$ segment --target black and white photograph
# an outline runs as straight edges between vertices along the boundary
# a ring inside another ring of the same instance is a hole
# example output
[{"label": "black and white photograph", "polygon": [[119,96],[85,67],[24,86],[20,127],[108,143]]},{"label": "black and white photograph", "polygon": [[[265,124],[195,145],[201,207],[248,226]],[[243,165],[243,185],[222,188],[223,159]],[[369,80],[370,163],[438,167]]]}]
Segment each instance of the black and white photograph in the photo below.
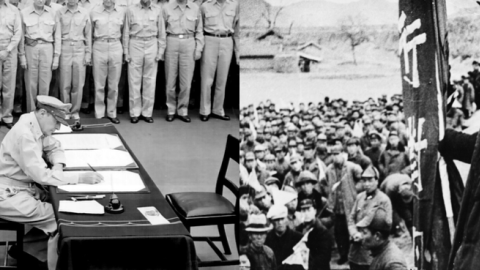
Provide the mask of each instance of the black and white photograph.
[{"label": "black and white photograph", "polygon": [[408,0],[247,0],[241,2],[240,65],[240,234],[239,253],[240,269],[430,269],[477,269],[480,265],[479,252],[477,191],[480,179],[475,164],[480,159],[476,143],[480,117],[478,112],[480,57],[477,21],[480,15],[480,2],[465,0],[412,1]]},{"label": "black and white photograph", "polygon": [[206,269],[238,269],[239,261],[237,242],[239,171],[239,65],[240,9],[238,0],[0,0],[0,268],[32,270],[155,269],[187,270]]}]

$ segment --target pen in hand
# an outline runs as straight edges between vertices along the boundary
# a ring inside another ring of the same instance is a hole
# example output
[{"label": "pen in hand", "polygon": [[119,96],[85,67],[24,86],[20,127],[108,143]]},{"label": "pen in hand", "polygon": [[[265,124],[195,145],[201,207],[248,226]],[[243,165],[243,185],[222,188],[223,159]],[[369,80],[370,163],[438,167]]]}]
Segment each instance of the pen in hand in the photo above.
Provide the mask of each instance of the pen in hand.
[{"label": "pen in hand", "polygon": [[101,179],[100,178],[100,183],[103,182],[103,176],[98,173],[97,172],[88,162],[87,164],[93,172],[94,172],[99,175]]},{"label": "pen in hand", "polygon": [[93,172],[97,172],[96,171],[88,162],[87,164],[91,169]]}]

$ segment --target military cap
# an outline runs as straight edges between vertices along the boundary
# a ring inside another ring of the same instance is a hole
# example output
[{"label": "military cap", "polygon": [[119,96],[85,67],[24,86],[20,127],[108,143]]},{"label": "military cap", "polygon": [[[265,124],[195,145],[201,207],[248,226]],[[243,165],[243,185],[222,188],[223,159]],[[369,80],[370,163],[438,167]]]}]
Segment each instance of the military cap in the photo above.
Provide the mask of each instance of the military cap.
[{"label": "military cap", "polygon": [[305,128],[305,130],[306,132],[315,130],[314,126],[312,124],[308,124]]},{"label": "military cap", "polygon": [[361,228],[363,227],[367,227],[372,230],[388,232],[390,231],[392,225],[391,222],[391,217],[388,217],[386,210],[383,208],[378,207],[374,207],[371,211],[369,211],[365,217],[356,224],[356,226]]},{"label": "military cap", "polygon": [[311,150],[315,148],[313,141],[313,139],[305,139],[304,151],[305,150]]},{"label": "military cap", "polygon": [[374,167],[373,166],[369,166],[362,172],[361,177],[364,178],[369,178],[373,177],[373,178],[377,179],[379,178],[379,174],[378,170]]},{"label": "military cap", "polygon": [[348,140],[346,143],[347,147],[348,145],[352,145],[354,144],[358,146],[359,144],[360,146],[360,140],[358,138],[354,137],[353,137],[349,139]]},{"label": "military cap", "polygon": [[334,145],[331,149],[331,153],[334,154],[338,154],[343,152],[343,150],[342,146],[338,145]]},{"label": "military cap", "polygon": [[390,122],[395,122],[397,121],[397,117],[393,114],[391,114],[387,117],[387,121]]},{"label": "military cap", "polygon": [[271,230],[273,226],[271,225],[273,224],[268,225],[266,217],[264,214],[250,214],[248,218],[248,222],[245,231],[250,232],[265,232],[265,233]]},{"label": "military cap", "polygon": [[294,132],[297,131],[297,127],[293,124],[289,125],[288,124],[287,131],[293,132],[292,131]]},{"label": "military cap", "polygon": [[304,145],[304,142],[301,138],[297,137],[296,140],[297,145],[300,144]]},{"label": "military cap", "polygon": [[286,218],[288,214],[288,210],[287,210],[286,206],[282,205],[275,205],[271,206],[267,214],[267,218],[273,220],[277,219]]},{"label": "military cap", "polygon": [[247,152],[245,155],[245,160],[254,160],[255,158],[255,156],[253,152]]},{"label": "military cap", "polygon": [[372,122],[372,121],[371,117],[364,117],[363,119],[363,123],[366,124],[371,124]]},{"label": "military cap", "polygon": [[382,139],[381,135],[376,131],[374,130],[370,130],[368,135],[369,135],[370,138],[375,137],[376,137],[380,140]]},{"label": "military cap", "polygon": [[64,103],[54,97],[42,95],[38,95],[37,98],[37,107],[45,110],[53,116],[54,116],[56,120],[66,126],[68,126],[68,124],[66,120],[66,116],[72,106],[72,104],[68,103]]},{"label": "military cap", "polygon": [[292,155],[290,159],[290,163],[298,162],[302,161],[302,159],[300,155],[296,154],[294,155]]},{"label": "military cap", "polygon": [[299,207],[300,209],[309,208],[311,207],[316,208],[315,202],[311,199],[304,199],[299,202]]},{"label": "military cap", "polygon": [[254,199],[256,200],[260,199],[265,196],[267,195],[267,193],[264,187],[260,185],[261,189],[255,190],[255,194]]},{"label": "military cap", "polygon": [[280,185],[280,180],[278,178],[271,176],[269,177],[265,180],[265,185],[276,184],[277,184],[278,187],[280,187],[281,183]]},{"label": "military cap", "polygon": [[266,149],[264,145],[263,144],[259,144],[255,146],[254,151],[256,152],[265,151]]},{"label": "military cap", "polygon": [[315,185],[318,181],[317,177],[311,172],[309,171],[302,171],[297,179],[295,183],[295,186],[298,186],[302,184],[307,182],[311,182]]}]

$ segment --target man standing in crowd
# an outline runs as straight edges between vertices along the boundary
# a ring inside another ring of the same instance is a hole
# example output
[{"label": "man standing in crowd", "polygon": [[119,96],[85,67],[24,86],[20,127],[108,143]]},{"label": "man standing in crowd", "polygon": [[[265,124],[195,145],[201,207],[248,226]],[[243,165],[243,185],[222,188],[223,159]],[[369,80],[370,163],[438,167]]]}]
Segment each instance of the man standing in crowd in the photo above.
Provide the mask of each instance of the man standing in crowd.
[{"label": "man standing in crowd", "polygon": [[391,224],[388,219],[388,213],[385,209],[376,207],[366,216],[361,221],[356,224],[362,235],[362,245],[367,249],[371,251],[371,255],[373,258],[369,270],[407,270],[407,265],[404,256],[398,247],[394,243],[389,240],[389,235]]},{"label": "man standing in crowd", "polygon": [[249,245],[243,250],[239,251],[246,254],[251,264],[251,269],[273,270],[277,270],[277,267],[275,255],[271,248],[265,245],[265,242],[267,234],[272,228],[272,224],[268,225],[266,217],[264,214],[253,214],[249,216],[249,221],[246,230],[248,233],[250,241]]},{"label": "man standing in crowd", "polygon": [[[140,3],[129,7],[126,13],[125,24],[123,38],[123,43],[125,58],[129,65],[128,79],[129,81],[129,104],[131,123],[138,123],[140,116],[148,123],[153,123],[152,115],[154,103],[158,61],[164,60],[165,44],[165,28],[164,21],[162,17],[162,8],[158,6],[154,6],[150,0],[141,0]],[[142,92],[139,91],[142,87]]]},{"label": "man standing in crowd", "polygon": [[19,52],[20,63],[25,72],[24,74],[25,80],[27,113],[35,110],[35,99],[37,95],[49,95],[50,82],[52,77],[52,71],[58,68],[61,49],[61,30],[60,19],[51,8],[45,5],[45,0],[34,0],[32,5],[25,7],[21,12],[23,20],[23,41],[20,45]]},{"label": "man standing in crowd", "polygon": [[336,145],[332,149],[333,163],[329,165],[326,174],[327,181],[329,188],[329,204],[333,209],[335,217],[335,237],[340,257],[337,263],[340,265],[346,263],[348,259],[348,255],[350,244],[347,222],[347,218],[353,208],[357,193],[360,189],[358,184],[362,171],[360,166],[351,162],[345,160],[343,155],[342,146]]},{"label": "man standing in crowd", "polygon": [[380,207],[386,209],[386,216],[390,224],[392,219],[392,206],[388,196],[378,189],[379,173],[374,167],[370,166],[363,171],[360,182],[366,190],[358,194],[354,205],[348,217],[348,228],[350,236],[353,241],[350,246],[349,257],[350,270],[368,270],[371,263],[371,258],[369,253],[362,244],[362,233],[357,230],[356,223],[363,219],[374,207]]},{"label": "man standing in crowd", "polygon": [[[163,5],[163,17],[165,24],[167,35],[167,46],[165,54],[165,69],[167,105],[168,109],[166,120],[169,122],[173,121],[176,115],[179,119],[185,122],[190,122],[191,120],[188,115],[188,109],[191,84],[195,67],[195,61],[201,58],[204,45],[203,26],[203,22],[199,6],[187,0],[171,0],[170,2]],[[179,78],[180,86],[180,92],[176,95],[177,83],[177,78]]]},{"label": "man standing in crowd", "polygon": [[361,166],[363,171],[364,170],[369,166],[372,164],[371,160],[363,154],[361,153],[360,144],[360,140],[357,138],[350,138],[346,143],[347,147],[348,157],[348,161],[350,161]]},{"label": "man standing in crowd", "polygon": [[67,4],[58,11],[57,15],[61,21],[62,42],[59,71],[60,77],[59,87],[61,100],[65,103],[72,103],[72,108],[68,116],[76,120],[80,119],[79,115],[82,99],[83,88],[85,81],[85,67],[91,65],[91,23],[89,13],[86,9],[79,7],[78,0],[67,0]]},{"label": "man standing in crowd", "polygon": [[[239,3],[235,0],[211,0],[201,4],[201,9],[204,29],[205,41],[205,45],[201,62],[201,88],[200,111],[200,119],[203,121],[208,121],[209,116],[224,120],[230,120],[229,116],[225,115],[223,107],[225,95],[225,90],[231,61],[234,48],[237,61],[239,64]],[[214,78],[216,82],[213,101],[213,109],[211,102],[211,95]]]},{"label": "man standing in crowd", "polygon": [[13,124],[13,118],[12,114],[14,103],[14,97],[16,80],[17,66],[17,48],[22,36],[21,19],[19,10],[14,6],[6,2],[8,0],[0,0],[0,78],[1,100],[1,109],[0,113],[1,121],[10,129]]},{"label": "man standing in crowd", "polygon": [[[93,71],[95,82],[95,118],[103,118],[106,110],[107,117],[113,124],[120,124],[116,111],[117,103],[119,82],[122,70],[122,62],[123,50],[121,42],[125,14],[125,10],[116,6],[115,0],[103,0],[103,5],[96,6],[90,13],[92,23],[94,43],[93,44]],[[108,79],[107,107],[105,105],[105,87]]]}]

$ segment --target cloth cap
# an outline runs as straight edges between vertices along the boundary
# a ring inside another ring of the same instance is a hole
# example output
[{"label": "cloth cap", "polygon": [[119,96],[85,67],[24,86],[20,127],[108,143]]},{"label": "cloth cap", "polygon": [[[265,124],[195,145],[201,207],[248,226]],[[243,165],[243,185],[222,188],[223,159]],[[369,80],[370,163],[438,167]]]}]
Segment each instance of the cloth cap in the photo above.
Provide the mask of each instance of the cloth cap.
[{"label": "cloth cap", "polygon": [[316,208],[316,206],[313,200],[311,199],[305,199],[299,202],[299,208],[302,209],[311,207]]},{"label": "cloth cap", "polygon": [[347,146],[350,145],[354,145],[354,144],[358,146],[359,144],[360,146],[360,140],[357,138],[353,137],[349,139],[346,144]]},{"label": "cloth cap", "polygon": [[365,217],[356,224],[357,227],[367,227],[372,230],[389,232],[391,229],[392,224],[391,223],[391,217],[388,217],[385,209],[377,207],[375,207],[370,210]]},{"label": "cloth cap", "polygon": [[399,136],[398,132],[396,130],[392,130],[389,134],[389,138],[391,136]]},{"label": "cloth cap", "polygon": [[306,140],[304,147],[304,150],[311,150],[315,148],[314,143],[313,145],[313,140]]},{"label": "cloth cap", "polygon": [[297,154],[293,155],[290,159],[290,163],[298,162],[302,160],[300,155]]},{"label": "cloth cap", "polygon": [[255,159],[255,156],[253,152],[247,152],[245,155],[245,160],[248,160]]},{"label": "cloth cap", "polygon": [[280,187],[280,182],[278,178],[270,176],[270,177],[267,178],[264,183],[266,184],[264,185],[269,185],[275,183]]},{"label": "cloth cap", "polygon": [[364,178],[370,178],[372,177],[378,180],[379,178],[379,173],[376,168],[372,166],[369,166],[362,172],[361,177]]},{"label": "cloth cap", "polygon": [[338,154],[342,152],[343,152],[342,146],[338,145],[334,145],[331,149],[331,153],[334,154]]},{"label": "cloth cap", "polygon": [[267,232],[271,230],[273,226],[271,225],[273,224],[268,225],[267,222],[266,216],[263,214],[250,214],[248,220],[248,224],[245,230],[248,232]]},{"label": "cloth cap", "polygon": [[321,140],[326,141],[327,139],[326,135],[324,133],[320,133],[317,137],[317,140]]},{"label": "cloth cap", "polygon": [[297,131],[297,127],[293,124],[289,125],[288,124],[287,131],[293,131],[293,132]]},{"label": "cloth cap", "polygon": [[318,181],[317,177],[311,172],[309,171],[302,171],[297,179],[296,183],[295,181],[295,186],[298,186],[306,182],[311,182],[314,184],[316,184]]},{"label": "cloth cap", "polygon": [[260,151],[264,151],[266,150],[264,145],[263,144],[259,144],[255,146],[254,150],[255,152]]},{"label": "cloth cap", "polygon": [[377,137],[378,140],[381,140],[381,135],[376,131],[373,130],[369,131],[369,136],[370,138],[375,137]]},{"label": "cloth cap", "polygon": [[265,161],[275,161],[275,156],[272,154],[268,154],[267,156],[266,154]]},{"label": "cloth cap", "polygon": [[267,218],[273,220],[275,219],[286,218],[288,214],[288,210],[287,210],[286,206],[282,205],[275,205],[271,206],[267,214]]},{"label": "cloth cap", "polygon": [[263,187],[264,186],[260,186],[261,188],[257,190],[255,190],[255,195],[254,199],[256,200],[261,198],[267,195],[267,193]]},{"label": "cloth cap", "polygon": [[66,115],[70,110],[72,106],[72,104],[68,103],[64,103],[54,97],[41,95],[37,95],[37,107],[43,109],[44,109],[49,113],[56,118],[56,120],[63,124],[63,125],[68,126],[68,124],[66,120]]}]

